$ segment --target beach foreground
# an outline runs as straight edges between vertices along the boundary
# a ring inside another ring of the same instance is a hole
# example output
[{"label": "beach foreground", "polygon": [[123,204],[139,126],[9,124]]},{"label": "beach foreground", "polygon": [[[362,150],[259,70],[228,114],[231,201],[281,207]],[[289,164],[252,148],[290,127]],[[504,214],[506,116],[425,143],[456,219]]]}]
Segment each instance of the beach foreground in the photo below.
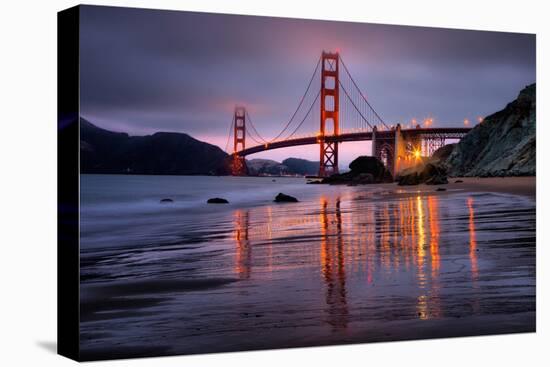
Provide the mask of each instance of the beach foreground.
[{"label": "beach foreground", "polygon": [[[462,190],[466,192],[479,192],[502,193],[526,196],[534,198],[536,194],[536,176],[526,176],[524,177],[486,177],[482,178],[478,177],[463,177],[449,178],[449,184],[440,186],[448,189],[449,190]],[[417,186],[422,189],[425,189],[431,186],[423,185]],[[464,181],[459,183],[455,181]]]},{"label": "beach foreground", "polygon": [[[437,192],[435,186],[398,186],[394,184],[356,186],[305,185],[304,179],[279,178],[81,175],[81,339],[83,359],[180,354],[447,337],[535,331],[535,177],[477,178],[451,179],[446,191]],[[279,191],[298,197],[299,203],[276,204],[271,201]],[[206,205],[207,198],[221,196],[230,200],[228,205]],[[173,198],[173,204],[159,204],[160,198]]]}]

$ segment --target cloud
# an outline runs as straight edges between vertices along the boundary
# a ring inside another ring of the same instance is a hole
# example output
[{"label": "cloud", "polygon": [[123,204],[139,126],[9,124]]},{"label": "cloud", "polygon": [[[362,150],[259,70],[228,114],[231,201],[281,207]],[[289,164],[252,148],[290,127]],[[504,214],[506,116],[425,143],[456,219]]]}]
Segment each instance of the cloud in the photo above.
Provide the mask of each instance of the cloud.
[{"label": "cloud", "polygon": [[535,81],[535,35],[320,21],[106,7],[83,6],[81,14],[81,110],[83,115],[104,128],[123,129],[132,135],[160,131],[178,131],[218,141],[227,134],[234,104],[243,104],[247,106],[258,130],[267,137],[276,135],[293,112],[304,90],[322,50],[339,50],[350,71],[379,113],[388,121],[404,121],[430,115],[443,124],[486,115],[500,108],[513,99],[524,85]]}]

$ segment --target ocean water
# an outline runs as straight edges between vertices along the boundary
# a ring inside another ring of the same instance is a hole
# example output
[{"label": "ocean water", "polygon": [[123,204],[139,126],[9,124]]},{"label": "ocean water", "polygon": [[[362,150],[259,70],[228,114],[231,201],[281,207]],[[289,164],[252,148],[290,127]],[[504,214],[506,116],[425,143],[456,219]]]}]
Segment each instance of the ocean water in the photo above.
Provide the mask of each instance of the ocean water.
[{"label": "ocean water", "polygon": [[[351,187],[344,186],[306,185],[303,178],[81,175],[81,334],[82,358],[89,359],[213,352],[273,348],[535,331],[535,201],[527,197],[459,190],[437,193],[432,189],[402,189],[392,184]],[[296,196],[301,202],[274,204],[273,199],[280,192]],[[230,200],[228,205],[207,205],[206,199],[219,196]],[[162,198],[172,198],[174,203],[160,204]]]}]

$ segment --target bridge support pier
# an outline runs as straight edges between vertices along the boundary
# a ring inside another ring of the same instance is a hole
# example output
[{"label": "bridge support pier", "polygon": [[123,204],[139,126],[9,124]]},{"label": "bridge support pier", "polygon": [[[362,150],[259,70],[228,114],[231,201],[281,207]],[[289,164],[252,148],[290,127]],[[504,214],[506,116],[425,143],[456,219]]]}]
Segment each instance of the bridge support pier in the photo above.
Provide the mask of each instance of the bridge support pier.
[{"label": "bridge support pier", "polygon": [[248,170],[246,165],[246,161],[244,157],[242,157],[237,154],[232,154],[230,157],[230,167],[231,175],[236,176],[245,176],[248,174]]},{"label": "bridge support pier", "polygon": [[393,176],[394,176],[397,165],[396,147],[398,143],[398,137],[400,133],[400,126],[398,125],[399,133],[396,128],[395,134],[379,133],[376,127],[377,126],[373,127],[372,140],[372,156],[377,158],[380,160]]},{"label": "bridge support pier", "polygon": [[391,134],[383,133],[378,132],[376,127],[373,128],[372,141],[372,156],[377,157],[385,166],[394,177],[404,169],[415,166],[419,162],[422,145],[422,138],[415,134],[404,134],[399,123]]},{"label": "bridge support pier", "polygon": [[395,156],[393,173],[394,177],[402,171],[402,170],[413,167],[421,162],[422,146],[423,139],[421,135],[408,130],[404,133],[402,130],[400,125],[398,124],[395,130]]},{"label": "bridge support pier", "polygon": [[403,168],[404,159],[406,155],[406,150],[404,144],[404,140],[400,124],[397,124],[395,129],[394,146],[394,165],[392,173],[394,179],[396,176]]}]

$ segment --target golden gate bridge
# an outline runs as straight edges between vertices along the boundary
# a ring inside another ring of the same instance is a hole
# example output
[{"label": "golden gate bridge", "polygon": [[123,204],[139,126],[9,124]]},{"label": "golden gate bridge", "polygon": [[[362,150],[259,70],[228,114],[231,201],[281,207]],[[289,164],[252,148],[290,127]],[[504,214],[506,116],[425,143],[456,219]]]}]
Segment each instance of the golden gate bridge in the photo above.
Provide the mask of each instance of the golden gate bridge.
[{"label": "golden gate bridge", "polygon": [[[319,177],[325,177],[338,172],[338,161],[339,143],[355,141],[372,141],[371,155],[380,159],[393,175],[405,168],[415,165],[421,154],[431,156],[433,152],[444,145],[447,139],[460,139],[469,131],[470,127],[447,127],[439,128],[415,126],[411,128],[403,128],[400,124],[390,125],[385,122],[371,105],[357,84],[338,52],[323,52],[317,62],[306,89],[290,118],[283,126],[282,130],[272,139],[265,139],[257,130],[245,106],[236,106],[234,112],[225,150],[228,151],[232,135],[233,143],[231,170],[233,175],[246,175],[245,156],[269,150],[302,145],[318,145],[320,150]],[[247,138],[253,141],[254,145],[247,147]]]}]

